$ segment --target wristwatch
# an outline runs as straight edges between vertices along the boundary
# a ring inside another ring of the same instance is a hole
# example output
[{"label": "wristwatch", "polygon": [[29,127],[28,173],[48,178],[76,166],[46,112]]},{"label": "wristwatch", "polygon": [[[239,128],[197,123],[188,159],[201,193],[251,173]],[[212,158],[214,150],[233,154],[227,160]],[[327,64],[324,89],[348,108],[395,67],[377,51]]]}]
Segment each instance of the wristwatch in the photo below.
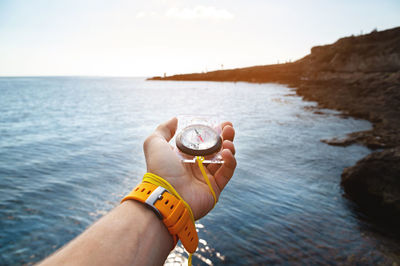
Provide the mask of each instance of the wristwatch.
[{"label": "wristwatch", "polygon": [[175,244],[178,237],[185,248],[189,253],[194,253],[198,245],[198,237],[194,222],[191,218],[188,210],[182,201],[174,196],[166,188],[149,183],[143,182],[134,188],[121,202],[121,203],[127,200],[135,200],[141,202],[154,211],[158,218],[162,220],[169,232],[174,238]]}]

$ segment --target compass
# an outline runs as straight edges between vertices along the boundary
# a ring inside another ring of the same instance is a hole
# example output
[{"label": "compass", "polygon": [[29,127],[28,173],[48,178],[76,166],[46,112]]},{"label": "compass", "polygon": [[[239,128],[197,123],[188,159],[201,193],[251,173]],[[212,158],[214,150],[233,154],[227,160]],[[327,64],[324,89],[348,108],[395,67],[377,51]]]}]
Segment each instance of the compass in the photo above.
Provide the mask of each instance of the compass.
[{"label": "compass", "polygon": [[177,135],[176,140],[176,145],[179,150],[184,153],[189,155],[196,156],[205,156],[210,155],[217,152],[221,149],[222,144],[222,140],[218,133],[211,127],[206,125],[195,124],[182,129],[182,131]]}]

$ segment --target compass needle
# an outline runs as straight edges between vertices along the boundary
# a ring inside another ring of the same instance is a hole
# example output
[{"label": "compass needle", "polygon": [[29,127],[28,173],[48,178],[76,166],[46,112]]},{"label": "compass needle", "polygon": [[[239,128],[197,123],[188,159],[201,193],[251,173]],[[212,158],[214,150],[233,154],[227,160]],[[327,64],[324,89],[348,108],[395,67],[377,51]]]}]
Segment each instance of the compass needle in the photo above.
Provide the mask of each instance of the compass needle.
[{"label": "compass needle", "polygon": [[204,141],[200,134],[197,130],[198,129],[194,129],[199,139],[203,142],[204,142]]}]

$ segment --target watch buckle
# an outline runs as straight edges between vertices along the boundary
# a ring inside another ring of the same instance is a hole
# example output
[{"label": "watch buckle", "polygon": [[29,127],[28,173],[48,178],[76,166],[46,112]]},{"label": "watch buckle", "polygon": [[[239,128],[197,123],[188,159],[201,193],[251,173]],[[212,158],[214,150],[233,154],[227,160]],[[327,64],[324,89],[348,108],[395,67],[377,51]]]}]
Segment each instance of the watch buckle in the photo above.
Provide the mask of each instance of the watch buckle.
[{"label": "watch buckle", "polygon": [[161,221],[163,218],[162,214],[160,212],[154,205],[158,200],[162,200],[163,198],[163,196],[162,195],[168,190],[160,186],[158,186],[149,196],[146,200],[146,202],[145,200],[146,206],[150,207],[156,214]]}]

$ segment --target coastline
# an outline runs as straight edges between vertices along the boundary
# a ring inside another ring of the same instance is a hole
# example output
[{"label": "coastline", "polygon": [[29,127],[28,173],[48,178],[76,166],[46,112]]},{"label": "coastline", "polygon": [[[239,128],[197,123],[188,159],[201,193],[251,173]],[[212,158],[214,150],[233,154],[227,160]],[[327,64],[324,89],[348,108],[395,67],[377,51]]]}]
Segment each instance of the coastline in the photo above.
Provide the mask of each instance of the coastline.
[{"label": "coastline", "polygon": [[372,130],[351,133],[344,139],[323,140],[329,145],[346,146],[353,144],[364,145],[373,150],[379,149],[361,160],[355,165],[344,169],[341,183],[347,196],[356,202],[369,213],[374,215],[393,218],[400,220],[400,64],[400,27],[382,31],[374,31],[366,35],[345,37],[340,39],[333,44],[313,47],[310,54],[301,59],[291,63],[260,66],[217,71],[150,78],[150,80],[212,81],[239,81],[261,83],[279,83],[286,84],[296,89],[297,94],[307,100],[316,101],[320,107],[338,110],[349,116],[369,120],[373,125]]}]

